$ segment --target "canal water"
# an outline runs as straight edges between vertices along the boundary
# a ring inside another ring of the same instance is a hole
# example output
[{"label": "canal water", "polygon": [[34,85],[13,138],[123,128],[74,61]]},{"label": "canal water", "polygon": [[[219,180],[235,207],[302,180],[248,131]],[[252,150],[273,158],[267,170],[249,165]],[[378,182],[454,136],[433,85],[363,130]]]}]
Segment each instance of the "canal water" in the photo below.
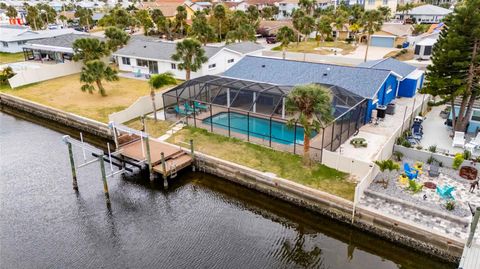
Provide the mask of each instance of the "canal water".
[{"label": "canal water", "polygon": [[[172,183],[168,191],[162,191],[161,183],[153,184],[118,178],[109,179],[110,195],[112,204],[110,209],[106,206],[98,163],[82,168],[78,173],[79,193],[73,192],[66,145],[60,140],[63,134],[30,122],[0,112],[0,268],[328,268],[332,269],[365,268],[455,268],[455,266],[412,250],[385,241],[333,220],[206,174],[187,172],[179,175]],[[82,151],[76,150],[76,162],[81,163],[83,159]]]}]

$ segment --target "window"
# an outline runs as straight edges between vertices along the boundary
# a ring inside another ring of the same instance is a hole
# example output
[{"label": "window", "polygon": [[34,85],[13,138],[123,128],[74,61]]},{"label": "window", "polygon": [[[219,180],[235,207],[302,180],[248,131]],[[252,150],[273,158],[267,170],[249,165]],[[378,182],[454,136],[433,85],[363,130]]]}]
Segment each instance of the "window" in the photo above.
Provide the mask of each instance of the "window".
[{"label": "window", "polygon": [[212,69],[216,68],[216,64],[215,63],[213,64],[208,65],[208,69]]},{"label": "window", "polygon": [[18,46],[19,45],[22,45],[26,43],[26,41],[17,41]]},{"label": "window", "polygon": [[417,55],[421,54],[420,53],[421,46],[417,45],[416,44],[414,54]]},{"label": "window", "polygon": [[175,69],[173,70],[177,69],[176,64],[174,63],[171,64],[171,69]]},{"label": "window", "polygon": [[8,43],[6,42],[2,42],[3,47],[8,47]]},{"label": "window", "polygon": [[392,90],[392,86],[390,85],[389,85],[386,91],[386,94],[389,94]]},{"label": "window", "polygon": [[148,67],[148,62],[147,60],[137,59],[137,66],[146,67]]},{"label": "window", "polygon": [[234,59],[231,59],[227,60],[227,63],[233,63],[234,61]]},{"label": "window", "polygon": [[426,56],[431,55],[432,51],[432,46],[425,46],[424,51],[424,55]]},{"label": "window", "polygon": [[368,4],[370,5],[374,5],[375,1],[376,0],[368,0]]},{"label": "window", "polygon": [[474,110],[472,115],[471,120],[475,121],[479,121],[480,123],[480,111],[478,110]]},{"label": "window", "polygon": [[122,57],[122,64],[126,65],[130,65],[130,58],[126,57]]},{"label": "window", "polygon": [[383,5],[388,5],[388,0],[383,0]]}]

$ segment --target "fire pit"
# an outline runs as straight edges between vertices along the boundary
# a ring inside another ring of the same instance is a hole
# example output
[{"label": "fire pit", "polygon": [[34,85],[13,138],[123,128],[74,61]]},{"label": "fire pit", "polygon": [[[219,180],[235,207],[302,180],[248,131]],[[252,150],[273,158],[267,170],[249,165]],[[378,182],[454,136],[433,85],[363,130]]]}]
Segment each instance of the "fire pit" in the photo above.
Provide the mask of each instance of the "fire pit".
[{"label": "fire pit", "polygon": [[425,182],[424,185],[425,188],[432,189],[436,189],[436,184],[433,182]]},{"label": "fire pit", "polygon": [[469,166],[464,166],[460,168],[460,172],[459,173],[460,177],[461,177],[468,180],[475,180],[477,177],[478,172],[476,168]]}]

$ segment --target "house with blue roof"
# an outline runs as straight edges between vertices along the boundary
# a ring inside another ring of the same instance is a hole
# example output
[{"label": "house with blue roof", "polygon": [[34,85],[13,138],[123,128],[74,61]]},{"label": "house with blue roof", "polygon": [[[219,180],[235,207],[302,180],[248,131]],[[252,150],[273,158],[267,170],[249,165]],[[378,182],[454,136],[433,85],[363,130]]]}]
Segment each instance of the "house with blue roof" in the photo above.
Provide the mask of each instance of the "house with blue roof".
[{"label": "house with blue roof", "polygon": [[418,69],[414,66],[410,65],[392,58],[387,58],[378,60],[368,61],[357,66],[362,67],[376,69],[381,69],[390,71],[394,73],[399,78],[398,88],[396,92],[395,96],[406,97],[411,97],[415,96],[416,92],[423,86],[424,76],[424,72]]},{"label": "house with blue roof", "polygon": [[[360,66],[354,67],[320,63],[304,62],[254,56],[247,56],[222,74],[224,77],[228,77],[246,80],[276,84],[277,85],[288,85],[293,86],[301,84],[316,83],[334,85],[345,89],[366,99],[368,103],[365,120],[366,122],[370,121],[372,111],[380,105],[388,105],[395,99],[399,91],[399,83],[407,78],[416,68],[412,66],[394,65],[394,70],[387,68],[378,68],[372,65],[380,64],[380,61],[375,63],[370,66]],[[408,95],[407,89],[404,96]],[[408,86],[406,82],[405,87]]]}]

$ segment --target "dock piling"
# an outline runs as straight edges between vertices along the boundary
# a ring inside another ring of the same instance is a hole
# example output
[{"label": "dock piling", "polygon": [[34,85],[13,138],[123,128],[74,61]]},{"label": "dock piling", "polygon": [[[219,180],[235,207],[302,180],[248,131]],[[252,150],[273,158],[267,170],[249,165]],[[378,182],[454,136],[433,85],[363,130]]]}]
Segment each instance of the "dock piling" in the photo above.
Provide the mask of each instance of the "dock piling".
[{"label": "dock piling", "polygon": [[76,191],[78,191],[78,186],[77,181],[76,170],[73,153],[72,147],[71,143],[67,142],[66,142],[68,149],[69,153],[70,165],[71,165],[72,179],[73,189]]},{"label": "dock piling", "polygon": [[103,158],[103,154],[102,156],[98,157],[98,161],[100,162],[100,167],[102,178],[104,188],[104,192],[106,199],[107,204],[110,204],[109,192],[108,187],[106,176],[105,167]]},{"label": "dock piling", "polygon": [[[149,137],[147,136],[146,136],[144,141],[145,141],[146,152],[146,156],[149,170],[150,180],[150,181],[154,181],[154,173],[151,161],[151,157],[149,141]],[[143,145],[142,146],[143,148]]]},{"label": "dock piling", "polygon": [[161,159],[163,174],[162,173],[163,178],[164,188],[167,189],[168,187],[168,178],[166,169],[166,165],[164,152],[161,152]]},{"label": "dock piling", "polygon": [[194,173],[196,169],[195,166],[195,159],[194,150],[193,139],[190,139],[190,149],[191,153],[192,165],[192,170]]}]

